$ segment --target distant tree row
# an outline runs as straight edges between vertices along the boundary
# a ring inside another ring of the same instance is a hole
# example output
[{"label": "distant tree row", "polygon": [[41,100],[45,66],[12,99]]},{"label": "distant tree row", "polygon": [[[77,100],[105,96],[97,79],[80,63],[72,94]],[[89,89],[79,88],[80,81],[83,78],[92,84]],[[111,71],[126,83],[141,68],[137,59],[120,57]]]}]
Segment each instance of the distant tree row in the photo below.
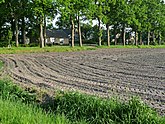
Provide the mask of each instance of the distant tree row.
[{"label": "distant tree row", "polygon": [[[74,48],[75,38],[75,29],[77,29],[79,38],[79,43],[81,47],[83,45],[83,41],[92,40],[98,41],[97,42],[100,47],[105,41],[108,46],[113,43],[117,45],[118,39],[124,45],[128,44],[129,41],[131,41],[131,35],[135,45],[146,44],[160,44],[164,42],[165,38],[165,5],[163,0],[0,0],[0,42],[10,44],[14,43],[18,47],[20,43],[26,44],[26,38],[27,36],[34,40],[30,41],[35,43],[37,40],[41,48],[45,47],[46,37],[46,28],[53,28],[47,24],[48,20],[51,21],[58,15],[60,15],[56,24],[59,28],[63,29],[64,28],[71,29],[71,44]],[[97,25],[92,28],[92,20],[97,20]],[[103,25],[106,29],[106,33],[103,27]]]}]

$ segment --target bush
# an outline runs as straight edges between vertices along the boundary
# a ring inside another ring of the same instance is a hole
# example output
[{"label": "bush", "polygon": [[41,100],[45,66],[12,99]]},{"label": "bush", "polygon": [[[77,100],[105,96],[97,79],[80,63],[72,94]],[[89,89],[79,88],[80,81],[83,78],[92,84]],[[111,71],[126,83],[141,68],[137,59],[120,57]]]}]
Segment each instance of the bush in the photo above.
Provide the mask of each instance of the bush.
[{"label": "bush", "polygon": [[0,43],[0,47],[7,47],[9,45],[7,41],[5,41],[1,40]]}]

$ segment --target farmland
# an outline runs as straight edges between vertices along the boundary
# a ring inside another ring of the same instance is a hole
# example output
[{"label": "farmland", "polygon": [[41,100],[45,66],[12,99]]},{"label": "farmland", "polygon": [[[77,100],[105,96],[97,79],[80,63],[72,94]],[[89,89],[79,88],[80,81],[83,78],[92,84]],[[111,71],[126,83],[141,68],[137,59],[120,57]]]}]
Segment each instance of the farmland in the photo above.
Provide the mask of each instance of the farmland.
[{"label": "farmland", "polygon": [[56,53],[46,53],[16,54],[0,55],[2,60],[4,63],[4,68],[1,74],[2,76],[9,75],[11,79],[23,86],[34,87],[45,90],[52,94],[55,90],[60,90],[79,91],[85,93],[99,96],[108,98],[113,97],[117,97],[122,100],[126,100],[134,96],[138,96],[146,103],[150,106],[156,109],[160,114],[165,115],[165,72],[165,49],[100,49],[93,51],[70,52]]}]

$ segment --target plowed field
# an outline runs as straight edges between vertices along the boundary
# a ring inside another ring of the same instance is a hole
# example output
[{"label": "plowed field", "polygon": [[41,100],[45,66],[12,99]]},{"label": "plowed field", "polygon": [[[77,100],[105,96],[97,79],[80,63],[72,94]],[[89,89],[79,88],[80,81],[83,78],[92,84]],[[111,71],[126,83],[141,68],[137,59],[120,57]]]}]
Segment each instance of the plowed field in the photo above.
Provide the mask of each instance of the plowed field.
[{"label": "plowed field", "polygon": [[0,59],[5,62],[5,66],[3,71],[1,75],[3,76],[8,75],[16,82],[26,86],[33,86],[51,91],[58,89],[63,90],[74,90],[104,97],[118,97],[123,100],[128,99],[133,96],[139,96],[145,102],[149,105],[154,108],[162,114],[165,115],[165,49],[101,49],[103,50],[87,51],[77,52],[55,53],[21,54],[0,55]]}]

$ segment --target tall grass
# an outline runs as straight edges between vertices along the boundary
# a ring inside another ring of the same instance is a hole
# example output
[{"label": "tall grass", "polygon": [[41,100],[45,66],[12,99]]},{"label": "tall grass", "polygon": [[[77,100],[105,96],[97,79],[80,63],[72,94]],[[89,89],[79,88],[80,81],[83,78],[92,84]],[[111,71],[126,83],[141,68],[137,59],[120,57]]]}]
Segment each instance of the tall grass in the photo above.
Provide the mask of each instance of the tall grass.
[{"label": "tall grass", "polygon": [[6,99],[16,101],[18,100],[23,102],[26,103],[31,103],[35,102],[37,97],[35,92],[31,91],[32,92],[22,90],[21,88],[16,85],[12,83],[8,80],[0,80],[0,96],[2,99]]},{"label": "tall grass", "polygon": [[[32,89],[29,93],[29,89],[28,91],[23,90],[19,87],[8,80],[0,80],[0,124],[71,124],[71,121],[70,121],[66,118],[64,114],[56,113],[58,114],[53,114],[52,112],[48,111],[47,111],[40,106],[37,100],[37,98],[36,91],[35,93]],[[83,121],[74,121],[73,120],[74,124],[85,124],[85,122]]]},{"label": "tall grass", "polygon": [[85,95],[78,93],[64,93],[55,98],[54,104],[52,104],[51,108],[52,108],[58,113],[63,113],[71,120],[84,120],[89,123],[94,124],[165,124],[165,120],[164,122],[161,117],[159,117],[157,113],[150,108],[148,107],[138,99],[134,98],[128,102],[126,103],[120,102],[117,100],[109,100],[91,96]]},{"label": "tall grass", "polygon": [[18,101],[12,101],[8,100],[0,99],[0,123],[5,124],[53,124],[55,121],[55,117],[53,115],[45,113],[42,109],[34,107],[35,106],[23,104],[22,102]]}]

